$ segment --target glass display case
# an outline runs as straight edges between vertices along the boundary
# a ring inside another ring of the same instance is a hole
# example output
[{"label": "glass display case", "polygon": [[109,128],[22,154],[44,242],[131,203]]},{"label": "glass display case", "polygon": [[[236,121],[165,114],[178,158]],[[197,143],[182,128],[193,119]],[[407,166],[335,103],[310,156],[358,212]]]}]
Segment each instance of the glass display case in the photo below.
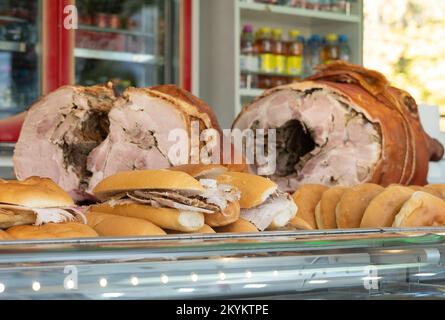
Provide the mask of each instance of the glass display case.
[{"label": "glass display case", "polygon": [[177,49],[178,44],[172,36],[179,34],[177,17],[178,3],[172,0],[116,1],[90,0],[76,0],[76,4],[79,14],[79,28],[75,34],[75,46],[74,50],[75,64],[75,82],[82,85],[93,85],[110,81],[115,82],[115,87],[121,91],[127,87],[132,86],[143,87],[166,83],[177,83]]},{"label": "glass display case", "polygon": [[0,3],[0,119],[16,114],[22,111],[40,95],[40,61],[38,49],[41,41],[40,36],[40,15],[40,1],[8,0],[2,0]]},{"label": "glass display case", "polygon": [[240,298],[259,299],[394,299],[445,298],[445,229],[382,230],[295,232],[281,232],[244,235],[228,234],[170,236],[159,238],[89,239],[83,240],[24,242],[5,242],[0,245],[0,299],[190,299],[194,298],[207,299],[217,298],[226,299]]}]

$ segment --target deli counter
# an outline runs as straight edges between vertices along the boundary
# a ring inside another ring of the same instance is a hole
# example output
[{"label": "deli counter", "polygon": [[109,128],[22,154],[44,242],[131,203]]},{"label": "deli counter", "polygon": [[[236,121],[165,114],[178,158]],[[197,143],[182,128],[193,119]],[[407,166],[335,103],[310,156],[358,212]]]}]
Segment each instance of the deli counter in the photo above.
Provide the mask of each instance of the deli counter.
[{"label": "deli counter", "polygon": [[356,231],[270,232],[254,235],[223,234],[209,235],[174,235],[158,238],[138,238],[11,242],[3,242],[0,246],[0,299],[235,299],[405,299],[445,299],[445,229],[373,229]]}]

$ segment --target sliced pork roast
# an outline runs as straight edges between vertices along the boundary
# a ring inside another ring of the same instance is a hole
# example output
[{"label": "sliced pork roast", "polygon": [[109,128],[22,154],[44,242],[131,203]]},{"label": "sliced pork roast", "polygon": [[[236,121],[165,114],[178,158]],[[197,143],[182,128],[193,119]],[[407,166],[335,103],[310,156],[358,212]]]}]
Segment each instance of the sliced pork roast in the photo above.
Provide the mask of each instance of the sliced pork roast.
[{"label": "sliced pork roast", "polygon": [[21,180],[34,176],[50,178],[68,192],[74,199],[89,199],[83,191],[88,187],[91,174],[87,169],[86,164],[88,155],[108,136],[109,128],[108,114],[116,99],[112,87],[98,86],[91,87],[65,86],[43,97],[32,106],[28,112],[14,153],[14,167],[17,178]]},{"label": "sliced pork roast", "polygon": [[196,120],[201,130],[212,128],[221,131],[214,115],[210,108],[203,102],[189,93],[174,86],[167,85],[144,89],[129,88],[120,98],[115,96],[111,87],[98,86],[88,87],[65,86],[44,97],[31,107],[26,118],[14,155],[15,171],[18,179],[24,179],[31,176],[38,176],[51,178],[79,201],[90,199],[92,190],[99,181],[118,172],[136,169],[160,169],[172,167],[176,159],[169,158],[169,148],[178,141],[169,141],[169,133],[174,129],[184,129],[190,141],[190,124]]},{"label": "sliced pork roast", "polygon": [[100,181],[109,176],[122,171],[152,169],[163,169],[185,163],[177,163],[178,159],[172,157],[169,151],[178,142],[174,140],[169,141],[169,133],[176,129],[181,129],[190,136],[191,127],[193,120],[198,123],[201,130],[214,128],[221,131],[212,111],[206,104],[187,92],[174,86],[161,86],[148,89],[129,88],[116,103],[109,115],[110,123],[110,133],[106,140],[89,155],[87,165],[88,171],[92,173],[92,177],[88,190],[92,190]]},{"label": "sliced pork roast", "polygon": [[[319,67],[317,74],[306,81],[283,86],[269,90],[251,104],[245,107],[232,126],[238,129],[276,129],[277,169],[270,177],[279,184],[281,190],[291,192],[295,191],[300,185],[311,183],[333,186],[351,186],[367,182],[377,183],[386,186],[392,184],[425,185],[430,160],[437,161],[443,157],[444,150],[442,145],[425,133],[420,122],[416,102],[409,94],[390,86],[386,78],[379,73],[341,62]],[[255,174],[262,165],[256,161],[250,168]]]}]

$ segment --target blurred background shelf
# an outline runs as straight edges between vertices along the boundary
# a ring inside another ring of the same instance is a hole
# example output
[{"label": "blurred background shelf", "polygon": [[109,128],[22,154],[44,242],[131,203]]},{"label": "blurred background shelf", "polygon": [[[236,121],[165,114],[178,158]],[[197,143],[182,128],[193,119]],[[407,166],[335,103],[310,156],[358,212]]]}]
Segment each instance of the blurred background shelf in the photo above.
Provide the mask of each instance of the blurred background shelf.
[{"label": "blurred background shelf", "polygon": [[254,13],[262,15],[266,19],[271,15],[277,15],[287,18],[295,19],[297,16],[299,19],[299,23],[303,22],[301,19],[314,23],[321,22],[319,20],[328,20],[340,22],[348,22],[361,23],[361,16],[357,14],[349,14],[343,13],[329,12],[314,10],[303,9],[299,8],[294,8],[289,6],[277,5],[273,5],[257,3],[240,2],[239,8],[244,11],[250,11]]},{"label": "blurred background shelf", "polygon": [[0,15],[0,21],[13,22],[17,22],[24,23],[28,22],[28,20],[21,18],[19,18],[11,16]]},{"label": "blurred background shelf", "polygon": [[243,88],[245,89],[240,89],[240,96],[243,97],[249,98],[256,97],[260,96],[266,90],[262,89],[252,89],[254,88],[249,89]]},{"label": "blurred background shelf", "polygon": [[138,54],[126,52],[119,52],[104,50],[97,50],[91,49],[77,48],[73,51],[76,58],[94,59],[124,62],[128,62],[144,64],[150,64],[163,65],[163,59],[150,54]]},{"label": "blurred background shelf", "polygon": [[23,42],[7,41],[0,41],[0,51],[17,52],[21,53],[26,52],[27,45]]},{"label": "blurred background shelf", "polygon": [[150,37],[155,37],[156,35],[146,32],[135,30],[120,29],[112,28],[105,28],[88,25],[79,25],[79,30],[80,30],[103,33],[114,33],[133,36]]}]

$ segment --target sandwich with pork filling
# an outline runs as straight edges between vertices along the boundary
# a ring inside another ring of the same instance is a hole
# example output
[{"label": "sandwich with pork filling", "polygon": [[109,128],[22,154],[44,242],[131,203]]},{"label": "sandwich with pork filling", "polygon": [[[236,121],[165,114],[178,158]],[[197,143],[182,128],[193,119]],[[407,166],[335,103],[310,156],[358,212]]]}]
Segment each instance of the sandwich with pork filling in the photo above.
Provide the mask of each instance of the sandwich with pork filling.
[{"label": "sandwich with pork filling", "polygon": [[5,229],[7,233],[16,239],[63,238],[97,237],[97,233],[86,225],[86,218],[80,209],[75,206],[71,197],[51,180],[37,177],[32,177],[23,181],[12,181],[0,180],[0,229]]},{"label": "sandwich with pork filling", "polygon": [[250,222],[257,227],[260,231],[269,230],[278,230],[284,228],[289,224],[290,220],[294,218],[298,210],[296,205],[290,195],[279,190],[277,184],[270,180],[262,177],[244,173],[232,172],[227,172],[217,177],[218,183],[231,185],[240,190],[241,194],[240,204],[241,210],[241,218]]},{"label": "sandwich with pork filling", "polygon": [[[238,220],[240,209],[238,201],[240,197],[239,191],[231,185],[220,184],[214,179],[196,179],[184,172],[167,170],[148,170],[140,171],[122,172],[107,178],[98,184],[94,190],[94,195],[104,203],[92,207],[92,211],[136,218],[147,220],[163,229],[184,232],[195,232],[203,228],[206,223],[206,216],[211,217],[221,217],[212,225],[207,223],[212,227],[219,223],[231,223],[234,216]],[[227,217],[228,221],[224,222],[222,217]]]}]

